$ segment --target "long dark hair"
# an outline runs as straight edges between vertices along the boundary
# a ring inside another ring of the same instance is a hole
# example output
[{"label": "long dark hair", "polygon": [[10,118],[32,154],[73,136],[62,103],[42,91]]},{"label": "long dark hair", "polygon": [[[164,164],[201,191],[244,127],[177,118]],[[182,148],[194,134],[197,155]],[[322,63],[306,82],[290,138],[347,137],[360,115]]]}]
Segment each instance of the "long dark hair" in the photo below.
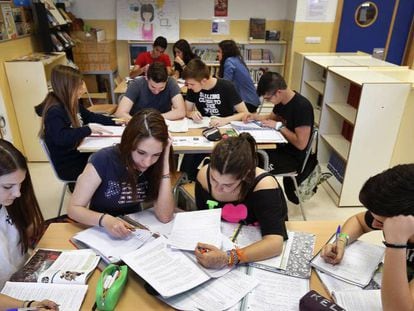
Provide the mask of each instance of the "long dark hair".
[{"label": "long dark hair", "polygon": [[189,43],[184,39],[179,39],[173,46],[173,53],[175,58],[176,54],[175,49],[176,49],[180,50],[183,54],[183,60],[185,64],[188,64],[189,61],[197,57],[193,52]]},{"label": "long dark hair", "polygon": [[5,207],[12,221],[16,227],[20,237],[21,251],[23,255],[28,249],[31,243],[32,239],[38,239],[43,232],[43,223],[44,219],[40,210],[39,205],[35,196],[31,179],[26,160],[22,153],[18,150],[8,141],[0,139],[0,176],[10,174],[20,170],[24,171],[26,174],[25,178],[21,185],[21,196],[16,198],[10,206]]},{"label": "long dark hair", "polygon": [[247,67],[244,61],[239,48],[234,40],[223,40],[218,44],[220,48],[222,51],[222,58],[220,62],[219,72],[218,73],[218,77],[223,78],[224,72],[224,65],[227,58],[232,57],[237,57],[243,65],[247,68]]},{"label": "long dark hair", "polygon": [[[165,147],[168,142],[168,129],[164,119],[160,113],[154,109],[143,109],[132,117],[124,131],[119,145],[119,149],[122,163],[126,165],[127,171],[126,181],[131,185],[134,197],[136,198],[137,171],[131,154],[133,151],[137,149],[139,143],[144,139],[151,137],[161,142],[163,146],[163,150],[158,161],[148,168],[145,174],[148,178],[149,184],[150,186],[147,195],[146,201],[153,201],[158,197],[160,181],[164,170],[164,163],[163,159],[165,151]],[[172,150],[170,150],[170,172],[172,169]]]},{"label": "long dark hair", "polygon": [[257,158],[256,151],[256,143],[253,137],[247,133],[243,133],[236,137],[230,137],[217,144],[212,153],[210,167],[222,174],[229,174],[238,180],[241,180],[241,185],[239,197],[240,201],[244,199],[253,186],[256,175]]},{"label": "long dark hair", "polygon": [[79,111],[78,102],[78,91],[83,82],[81,73],[76,69],[69,66],[59,65],[53,67],[51,75],[51,83],[53,91],[49,93],[41,104],[35,108],[42,109],[42,122],[39,134],[40,137],[44,137],[45,131],[45,118],[50,108],[59,105],[63,106],[68,115],[73,128],[77,128],[81,126],[77,115]]},{"label": "long dark hair", "polygon": [[401,165],[398,165],[374,176],[369,178],[365,183],[360,191],[359,198],[360,202],[370,211],[380,216],[391,217],[401,215],[414,215],[414,164],[405,164]]}]

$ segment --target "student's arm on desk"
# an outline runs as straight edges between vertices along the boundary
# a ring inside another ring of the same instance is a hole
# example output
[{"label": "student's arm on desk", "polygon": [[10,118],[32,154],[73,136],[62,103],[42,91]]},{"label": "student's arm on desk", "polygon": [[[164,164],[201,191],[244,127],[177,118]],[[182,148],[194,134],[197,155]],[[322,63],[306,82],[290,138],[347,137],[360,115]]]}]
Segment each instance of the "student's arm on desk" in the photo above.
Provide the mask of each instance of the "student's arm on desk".
[{"label": "student's arm on desk", "polygon": [[169,137],[168,143],[164,150],[164,158],[162,159],[163,163],[163,172],[160,183],[158,197],[154,203],[154,210],[157,217],[161,222],[166,223],[172,220],[175,207],[176,207],[171,190],[172,188],[171,184],[169,160],[170,156],[172,141]]},{"label": "student's arm on desk", "polygon": [[272,120],[276,120],[276,116],[272,111],[271,113],[264,115],[260,115],[256,113],[247,113],[244,115],[242,120],[245,122],[254,121]]},{"label": "student's arm on desk", "polygon": [[88,225],[95,226],[99,226],[99,221],[101,218],[101,223],[108,233],[115,237],[125,237],[129,235],[134,228],[120,219],[107,214],[102,217],[103,213],[90,210],[87,207],[90,202],[93,195],[98,187],[101,183],[101,179],[93,165],[88,163],[83,172],[78,178],[75,189],[71,198],[68,209],[68,213],[69,217],[81,223]]},{"label": "student's arm on desk", "polygon": [[236,111],[237,112],[232,115],[227,117],[212,117],[210,123],[211,126],[215,126],[217,127],[226,125],[233,121],[241,121],[248,112],[248,111],[244,102],[242,102],[238,104],[234,106],[234,107]]},{"label": "student's arm on desk", "polygon": [[144,66],[142,67],[138,65],[134,65],[133,69],[130,71],[129,76],[130,78],[134,78],[143,74],[146,72],[149,65]]},{"label": "student's arm on desk", "polygon": [[199,123],[202,119],[202,116],[200,112],[195,108],[195,104],[194,103],[187,100],[185,101],[186,111],[186,117],[191,119],[195,121],[196,122],[198,121]]},{"label": "student's arm on desk", "polygon": [[[0,294],[0,311],[6,310],[8,309],[23,308],[27,306],[27,302],[13,298],[9,296],[2,294]],[[43,300],[41,301],[36,301],[32,302],[30,307],[35,307],[39,308],[39,310],[47,309],[52,310],[59,310],[58,306],[55,302],[48,300]]]},{"label": "student's arm on desk", "polygon": [[[409,310],[414,310],[414,279],[409,284],[407,281],[407,266],[406,262],[407,258],[407,248],[391,248],[387,247],[385,251],[385,255],[381,293],[382,299],[382,303],[384,311],[395,310],[400,310],[404,311]],[[383,229],[386,242],[394,244],[407,244],[409,238],[414,235],[414,216],[399,216],[387,218],[384,222],[384,225]]]},{"label": "student's arm on desk", "polygon": [[[361,212],[349,218],[342,227],[341,232],[349,235],[348,245],[349,244],[356,240],[365,233],[372,231],[372,230],[365,222],[365,212]],[[336,264],[340,263],[344,255],[346,246],[346,239],[342,238],[339,238],[338,243],[332,244],[327,244],[322,248],[321,253],[321,257],[327,262],[332,264]]]},{"label": "student's arm on desk", "polygon": [[167,112],[162,114],[165,119],[170,120],[174,120],[183,119],[186,115],[186,108],[183,97],[181,94],[176,94],[171,100],[172,104],[172,108],[171,110]]},{"label": "student's arm on desk", "polygon": [[129,121],[132,117],[130,114],[130,112],[134,103],[127,97],[125,96],[123,96],[120,103],[119,102],[118,107],[115,113],[114,114],[116,117],[117,118],[123,119]]}]

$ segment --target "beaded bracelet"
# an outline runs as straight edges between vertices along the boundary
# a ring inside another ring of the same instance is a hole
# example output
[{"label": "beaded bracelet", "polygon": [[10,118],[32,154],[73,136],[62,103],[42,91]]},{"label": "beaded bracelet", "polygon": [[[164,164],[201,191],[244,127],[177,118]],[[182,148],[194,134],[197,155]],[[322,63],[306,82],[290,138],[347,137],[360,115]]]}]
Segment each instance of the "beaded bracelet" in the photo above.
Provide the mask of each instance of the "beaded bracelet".
[{"label": "beaded bracelet", "polygon": [[339,233],[338,237],[340,241],[340,238],[345,238],[345,245],[347,246],[349,242],[349,235],[345,233],[341,233],[343,232]]},{"label": "beaded bracelet", "polygon": [[231,267],[236,265],[240,262],[239,258],[235,249],[231,249],[233,250],[226,251],[226,253],[228,261],[227,263],[228,267]]},{"label": "beaded bracelet", "polygon": [[103,227],[102,221],[104,217],[106,214],[107,213],[103,213],[100,217],[98,223],[99,227]]}]

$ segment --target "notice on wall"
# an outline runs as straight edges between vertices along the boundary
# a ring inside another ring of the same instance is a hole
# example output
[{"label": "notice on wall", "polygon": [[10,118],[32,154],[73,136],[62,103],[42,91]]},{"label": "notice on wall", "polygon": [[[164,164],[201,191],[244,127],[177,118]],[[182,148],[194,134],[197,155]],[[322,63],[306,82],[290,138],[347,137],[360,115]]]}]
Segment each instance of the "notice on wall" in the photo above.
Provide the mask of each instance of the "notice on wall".
[{"label": "notice on wall", "polygon": [[307,20],[314,20],[323,21],[327,20],[327,18],[328,0],[307,0],[306,19]]},{"label": "notice on wall", "polygon": [[214,34],[225,35],[229,35],[230,31],[230,25],[228,20],[222,19],[213,19],[212,22],[211,33]]},{"label": "notice on wall", "polygon": [[168,41],[177,41],[179,38],[179,5],[178,0],[158,0],[146,1],[143,3],[136,1],[132,2],[127,0],[117,0],[117,40],[129,40],[152,41],[158,36],[162,36],[166,37]]}]

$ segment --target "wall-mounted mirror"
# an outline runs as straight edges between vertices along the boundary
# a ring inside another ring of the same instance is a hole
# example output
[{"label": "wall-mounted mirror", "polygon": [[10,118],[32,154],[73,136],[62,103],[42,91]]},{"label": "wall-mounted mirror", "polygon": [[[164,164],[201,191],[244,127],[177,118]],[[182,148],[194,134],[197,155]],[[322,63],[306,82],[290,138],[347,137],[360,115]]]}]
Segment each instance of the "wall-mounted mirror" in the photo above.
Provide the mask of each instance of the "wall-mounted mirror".
[{"label": "wall-mounted mirror", "polygon": [[363,27],[367,27],[371,25],[376,21],[378,14],[378,8],[375,3],[368,1],[359,5],[355,12],[355,21],[358,26]]}]

